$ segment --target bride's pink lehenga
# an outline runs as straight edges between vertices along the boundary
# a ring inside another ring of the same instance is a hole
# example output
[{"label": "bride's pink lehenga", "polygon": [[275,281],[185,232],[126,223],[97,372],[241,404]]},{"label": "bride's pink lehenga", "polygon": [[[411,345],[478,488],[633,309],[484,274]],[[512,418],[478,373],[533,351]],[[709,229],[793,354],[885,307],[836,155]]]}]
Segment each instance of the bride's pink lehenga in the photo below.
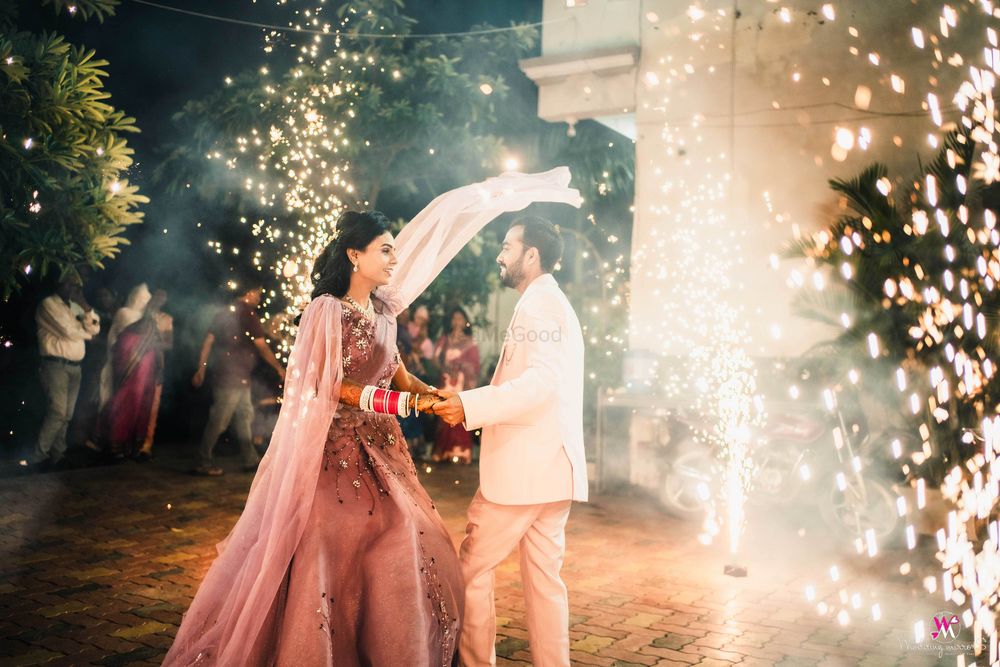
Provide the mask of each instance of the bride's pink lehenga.
[{"label": "bride's pink lehenga", "polygon": [[286,666],[290,667],[384,665],[447,667],[455,661],[462,616],[463,588],[457,554],[444,524],[419,480],[396,418],[338,404],[342,378],[387,388],[399,365],[394,310],[375,294],[372,299],[376,312],[374,319],[326,294],[314,300],[305,310],[286,378],[285,400],[272,442],[250,490],[247,505],[201,585],[166,658],[164,665]]},{"label": "bride's pink lehenga", "polygon": [[[312,509],[276,605],[273,648],[263,641],[261,657],[274,656],[278,665],[450,665],[454,655],[462,610],[463,588],[457,556],[444,524],[419,480],[396,418],[341,405],[329,431]],[[395,343],[396,320],[381,312],[373,323],[356,309],[344,306],[342,319],[344,376],[360,383],[388,387],[399,363]]]}]

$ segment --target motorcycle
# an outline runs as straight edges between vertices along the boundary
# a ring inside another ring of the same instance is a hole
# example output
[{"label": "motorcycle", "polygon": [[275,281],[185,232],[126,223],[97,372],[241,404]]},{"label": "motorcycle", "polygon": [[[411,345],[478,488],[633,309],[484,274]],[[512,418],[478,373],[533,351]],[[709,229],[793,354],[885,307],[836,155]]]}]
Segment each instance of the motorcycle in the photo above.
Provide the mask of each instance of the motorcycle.
[{"label": "motorcycle", "polygon": [[[814,506],[826,525],[840,537],[861,540],[861,544],[884,540],[895,531],[899,523],[894,496],[873,456],[873,435],[858,422],[849,424],[838,408],[823,413],[786,409],[773,412],[764,427],[753,433],[751,452],[754,471],[746,500],[750,506],[768,508]],[[718,454],[697,436],[703,419],[677,411],[671,417],[669,444],[661,459],[662,472],[659,499],[668,513],[682,519],[702,519],[714,495],[723,465]]]}]

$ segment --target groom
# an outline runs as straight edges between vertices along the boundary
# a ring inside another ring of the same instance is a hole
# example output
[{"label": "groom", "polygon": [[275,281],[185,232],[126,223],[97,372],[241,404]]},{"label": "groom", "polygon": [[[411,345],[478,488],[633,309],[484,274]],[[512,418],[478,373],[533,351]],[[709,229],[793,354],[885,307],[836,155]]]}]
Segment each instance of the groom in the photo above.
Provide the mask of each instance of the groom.
[{"label": "groom", "polygon": [[565,551],[565,528],[572,500],[587,501],[588,487],[582,428],[583,340],[576,313],[551,274],[562,253],[562,241],[557,229],[545,219],[525,216],[511,224],[497,260],[501,282],[520,293],[491,385],[459,393],[441,392],[447,400],[435,405],[435,412],[451,425],[462,423],[467,430],[482,429],[480,487],[469,508],[467,532],[459,553],[466,585],[464,621],[459,653],[464,667],[496,665],[495,642],[494,569],[518,546],[520,550],[520,563],[533,665],[537,667],[569,666],[568,605],[567,590],[559,575]]}]

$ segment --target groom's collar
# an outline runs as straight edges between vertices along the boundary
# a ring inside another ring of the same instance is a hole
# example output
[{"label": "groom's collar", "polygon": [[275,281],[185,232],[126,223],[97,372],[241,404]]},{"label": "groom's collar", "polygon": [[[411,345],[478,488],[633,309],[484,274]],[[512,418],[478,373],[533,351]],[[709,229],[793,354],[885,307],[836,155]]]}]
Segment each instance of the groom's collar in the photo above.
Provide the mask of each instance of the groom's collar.
[{"label": "groom's collar", "polygon": [[544,273],[535,278],[528,286],[521,298],[528,294],[528,292],[535,288],[550,285],[558,285],[551,273]]},{"label": "groom's collar", "polygon": [[558,286],[558,284],[554,278],[550,273],[544,273],[537,277],[531,282],[517,301],[511,320],[512,323],[517,314],[520,307],[523,303],[525,299],[532,290],[547,286]]}]

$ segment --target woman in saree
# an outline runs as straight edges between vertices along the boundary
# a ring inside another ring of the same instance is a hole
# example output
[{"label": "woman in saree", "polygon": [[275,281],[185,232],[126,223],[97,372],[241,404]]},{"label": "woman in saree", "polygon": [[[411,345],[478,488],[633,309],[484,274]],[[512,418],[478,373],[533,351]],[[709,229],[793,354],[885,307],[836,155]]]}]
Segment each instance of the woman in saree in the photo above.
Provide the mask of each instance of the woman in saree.
[{"label": "woman in saree", "polygon": [[114,313],[107,335],[107,355],[105,363],[101,371],[100,383],[99,406],[102,411],[111,397],[114,390],[113,367],[114,348],[119,336],[126,328],[142,319],[152,295],[145,283],[140,283],[130,291],[124,305]]},{"label": "woman in saree", "polygon": [[[455,307],[449,313],[450,330],[441,336],[435,348],[435,358],[442,370],[441,383],[443,388],[457,393],[477,386],[480,370],[479,348],[471,333],[471,323],[463,308]],[[472,464],[472,434],[460,425],[452,426],[440,419],[437,429],[433,457],[434,461],[450,461]]]},{"label": "woman in saree", "polygon": [[384,216],[375,212],[345,212],[337,222],[336,237],[314,263],[312,300],[303,312],[286,374],[284,398],[271,442],[255,476],[244,511],[220,549],[181,624],[164,665],[301,665],[443,667],[455,664],[463,609],[463,585],[454,545],[434,505],[420,483],[396,418],[418,410],[428,412],[439,399],[434,390],[411,375],[400,361],[396,344],[396,316],[411,303],[476,232],[502,212],[520,210],[533,201],[579,202],[578,192],[568,189],[569,173],[565,168],[538,175],[510,174],[439,196],[393,239]]},{"label": "woman in saree", "polygon": [[163,365],[163,344],[156,317],[166,300],[165,292],[160,290],[150,299],[141,318],[117,332],[110,359],[113,392],[101,412],[99,420],[99,431],[110,455],[117,460],[136,455],[146,440],[157,401],[157,388],[162,385]]}]

